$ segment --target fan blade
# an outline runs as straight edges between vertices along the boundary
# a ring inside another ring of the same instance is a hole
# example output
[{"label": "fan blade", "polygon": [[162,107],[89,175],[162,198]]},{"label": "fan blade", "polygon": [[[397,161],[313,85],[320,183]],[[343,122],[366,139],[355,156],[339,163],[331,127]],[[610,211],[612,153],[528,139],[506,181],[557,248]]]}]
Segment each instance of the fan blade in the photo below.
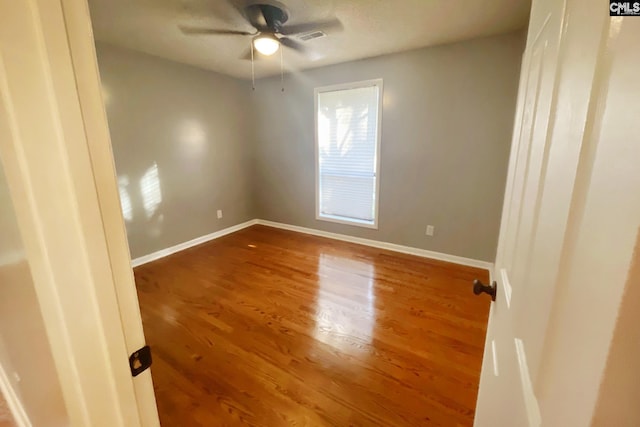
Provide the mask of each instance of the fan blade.
[{"label": "fan blade", "polygon": [[245,16],[247,20],[252,26],[261,31],[268,29],[268,24],[262,8],[262,5],[258,4],[248,6],[245,10]]},{"label": "fan blade", "polygon": [[305,54],[307,53],[307,48],[301,43],[290,38],[285,37],[281,38],[280,37],[280,42],[282,45],[292,49],[300,53]]},{"label": "fan blade", "polygon": [[180,31],[187,35],[244,35],[242,36],[251,35],[255,34],[246,31],[226,30],[220,30],[208,28],[194,27],[183,26],[179,26]]},{"label": "fan blade", "polygon": [[330,20],[322,21],[294,25],[290,25],[284,26],[280,29],[279,33],[283,35],[292,35],[296,34],[303,33],[320,30],[326,32],[337,31],[341,31],[343,28],[342,23],[337,19]]}]

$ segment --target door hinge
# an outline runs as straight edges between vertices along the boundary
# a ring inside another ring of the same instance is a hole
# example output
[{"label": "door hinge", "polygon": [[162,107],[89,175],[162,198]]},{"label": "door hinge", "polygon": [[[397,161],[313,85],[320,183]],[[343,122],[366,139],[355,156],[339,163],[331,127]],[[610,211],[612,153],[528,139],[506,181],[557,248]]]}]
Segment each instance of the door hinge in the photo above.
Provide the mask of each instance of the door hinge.
[{"label": "door hinge", "polygon": [[129,363],[131,371],[132,376],[135,377],[150,367],[152,363],[151,350],[149,346],[145,344],[145,346],[131,354],[129,358]]}]

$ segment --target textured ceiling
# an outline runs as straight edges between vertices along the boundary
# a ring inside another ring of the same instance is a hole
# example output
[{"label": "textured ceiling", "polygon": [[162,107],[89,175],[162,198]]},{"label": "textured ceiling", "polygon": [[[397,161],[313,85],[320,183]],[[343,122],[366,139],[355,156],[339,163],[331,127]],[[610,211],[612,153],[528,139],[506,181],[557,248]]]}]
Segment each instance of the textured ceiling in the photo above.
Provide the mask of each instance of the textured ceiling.
[{"label": "textured ceiling", "polygon": [[[461,40],[509,32],[526,26],[530,5],[530,0],[280,0],[288,9],[290,16],[287,25],[336,18],[342,22],[343,31],[327,31],[328,37],[303,42],[311,53],[305,57],[289,49],[284,50],[285,68],[289,70],[305,69]],[[204,26],[222,29],[254,31],[239,12],[246,4],[257,1],[237,0],[89,0],[95,36],[97,40],[241,78],[251,78],[251,62],[238,58],[249,47],[251,36],[186,36],[178,29],[178,25]],[[279,73],[280,54],[262,59],[255,63],[256,76],[260,77]]]}]

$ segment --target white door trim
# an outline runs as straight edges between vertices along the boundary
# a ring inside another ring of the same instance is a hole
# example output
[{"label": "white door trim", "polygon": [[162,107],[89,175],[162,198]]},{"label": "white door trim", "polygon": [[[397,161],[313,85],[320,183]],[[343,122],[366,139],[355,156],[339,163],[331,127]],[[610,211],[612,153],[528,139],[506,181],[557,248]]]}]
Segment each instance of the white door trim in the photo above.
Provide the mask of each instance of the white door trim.
[{"label": "white door trim", "polygon": [[[133,379],[128,364],[128,355],[115,282],[115,274],[110,255],[86,130],[80,103],[67,30],[65,11],[61,3],[44,0],[0,2],[0,153],[18,221],[70,422],[73,426],[119,426],[136,427],[142,425]],[[64,6],[84,15],[85,25],[89,22],[85,0],[68,0]]]},{"label": "white door trim", "polygon": [[[127,353],[131,354],[146,345],[133,274],[125,226],[122,215],[111,142],[97,61],[87,0],[61,0],[64,15],[79,103],[82,114],[91,164],[95,180],[95,184],[114,283]],[[152,370],[147,370],[133,379],[136,400],[140,414],[142,425],[146,427],[157,427],[159,423],[151,374]]]}]

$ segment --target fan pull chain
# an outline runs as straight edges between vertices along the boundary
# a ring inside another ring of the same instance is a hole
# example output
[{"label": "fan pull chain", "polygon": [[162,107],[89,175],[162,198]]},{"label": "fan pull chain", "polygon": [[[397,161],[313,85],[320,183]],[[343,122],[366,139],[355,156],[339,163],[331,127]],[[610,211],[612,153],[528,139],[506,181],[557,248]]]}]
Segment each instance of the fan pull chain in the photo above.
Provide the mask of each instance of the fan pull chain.
[{"label": "fan pull chain", "polygon": [[281,45],[280,49],[281,69],[281,87],[282,85],[281,91],[283,92],[285,91],[284,86],[283,67],[283,48]]},{"label": "fan pull chain", "polygon": [[254,60],[254,52],[253,41],[250,42],[251,59],[252,79],[252,90],[255,91],[255,79]]}]

